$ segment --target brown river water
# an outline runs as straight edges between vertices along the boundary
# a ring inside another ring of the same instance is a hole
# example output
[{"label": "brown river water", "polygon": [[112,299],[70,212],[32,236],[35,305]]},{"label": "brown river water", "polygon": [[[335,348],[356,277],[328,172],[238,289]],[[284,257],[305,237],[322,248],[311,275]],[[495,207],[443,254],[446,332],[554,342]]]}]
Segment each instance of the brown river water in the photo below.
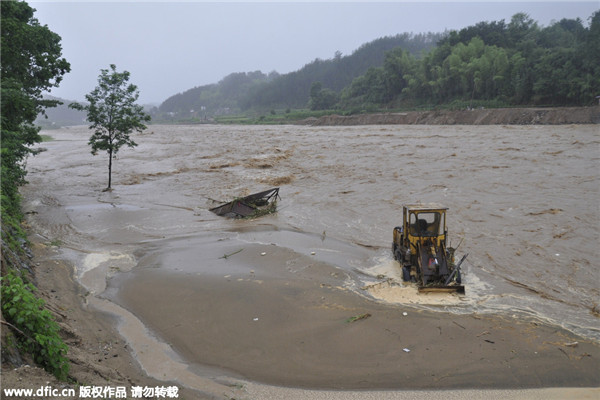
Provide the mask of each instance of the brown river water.
[{"label": "brown river water", "polygon": [[[330,282],[321,275],[322,282],[379,302],[455,314],[496,313],[529,318],[560,326],[589,339],[600,340],[599,203],[600,133],[597,125],[527,126],[364,126],[345,127],[200,125],[196,126],[150,126],[146,132],[135,136],[136,149],[122,149],[113,165],[113,191],[102,192],[107,182],[107,156],[91,156],[87,142],[90,132],[85,126],[42,132],[56,139],[42,144],[46,151],[28,160],[29,184],[24,190],[27,209],[36,211],[36,229],[50,240],[60,240],[62,256],[72,260],[79,280],[89,291],[92,304],[155,333],[169,343],[169,331],[150,315],[163,306],[159,297],[177,293],[182,303],[193,279],[201,279],[214,304],[219,304],[219,296],[235,296],[227,290],[210,292],[211,282],[252,280],[258,282],[288,278],[273,268],[257,268],[272,255],[285,265],[285,272],[310,280],[314,278],[297,260],[307,258],[326,269]],[[414,286],[401,283],[399,267],[391,255],[392,230],[401,223],[402,204],[433,201],[449,207],[447,223],[451,245],[460,244],[457,254],[470,254],[462,267],[466,295],[419,296]],[[208,209],[225,201],[273,187],[281,187],[277,213],[254,220],[229,220],[212,214]],[[156,291],[141,289],[139,282],[163,282]],[[164,352],[177,364],[187,362],[168,349]],[[258,322],[264,317],[258,313],[247,316]],[[275,293],[269,301],[285,301]],[[143,366],[143,350],[135,350]]]}]

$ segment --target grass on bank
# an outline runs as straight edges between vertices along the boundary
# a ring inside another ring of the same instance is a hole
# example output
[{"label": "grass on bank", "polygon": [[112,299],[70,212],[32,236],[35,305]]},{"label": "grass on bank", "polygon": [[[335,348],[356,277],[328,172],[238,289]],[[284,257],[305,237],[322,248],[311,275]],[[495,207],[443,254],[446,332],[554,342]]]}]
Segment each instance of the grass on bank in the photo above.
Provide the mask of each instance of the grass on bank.
[{"label": "grass on bank", "polygon": [[318,118],[327,115],[336,114],[336,110],[330,110],[314,111],[303,109],[292,110],[288,109],[286,110],[271,110],[270,112],[260,113],[234,114],[218,116],[214,118],[214,123],[223,124],[245,124],[249,125],[253,124],[262,125],[275,124],[273,125],[294,123],[309,118]]},{"label": "grass on bank", "polygon": [[214,117],[211,122],[219,124],[235,124],[248,125],[255,124],[259,125],[295,123],[310,118],[318,118],[329,115],[338,115],[345,116],[367,114],[390,113],[395,113],[417,111],[452,110],[461,110],[483,108],[505,108],[510,106],[501,101],[493,100],[456,100],[450,103],[441,105],[425,104],[421,104],[401,105],[394,107],[384,109],[371,105],[365,105],[343,109],[320,110],[316,111],[304,109],[271,110],[270,112],[252,112],[237,114],[233,114],[218,116]]}]

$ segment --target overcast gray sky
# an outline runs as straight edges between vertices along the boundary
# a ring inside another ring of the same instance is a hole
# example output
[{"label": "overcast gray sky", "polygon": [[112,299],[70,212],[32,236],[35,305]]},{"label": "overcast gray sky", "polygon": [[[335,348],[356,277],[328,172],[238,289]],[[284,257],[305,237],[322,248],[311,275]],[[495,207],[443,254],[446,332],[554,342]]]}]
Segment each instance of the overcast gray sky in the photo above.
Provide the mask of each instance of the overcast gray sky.
[{"label": "overcast gray sky", "polygon": [[137,1],[123,2],[60,2],[47,0],[28,2],[36,10],[35,17],[62,37],[63,55],[71,64],[71,71],[51,94],[62,98],[81,101],[96,85],[100,70],[116,63],[118,71],[127,70],[131,73],[130,81],[139,87],[141,103],[160,103],[170,96],[194,87],[217,82],[230,73],[254,71],[287,73],[299,69],[316,58],[331,59],[337,50],[348,55],[365,43],[381,37],[407,32],[441,32],[447,29],[459,29],[483,21],[509,20],[516,12],[526,12],[543,27],[563,18],[581,18],[587,27],[591,14],[600,8],[599,0],[569,2],[547,1],[520,2],[514,1],[419,2],[414,1],[360,2],[345,1],[323,2],[212,2],[198,1],[176,2]]}]

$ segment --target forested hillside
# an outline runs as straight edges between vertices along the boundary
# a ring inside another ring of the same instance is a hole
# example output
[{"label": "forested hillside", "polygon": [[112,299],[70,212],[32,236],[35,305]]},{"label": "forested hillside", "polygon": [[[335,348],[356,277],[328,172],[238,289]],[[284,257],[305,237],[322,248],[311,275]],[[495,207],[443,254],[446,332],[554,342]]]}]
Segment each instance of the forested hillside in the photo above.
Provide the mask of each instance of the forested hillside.
[{"label": "forested hillside", "polygon": [[585,24],[581,19],[563,19],[544,28],[524,13],[515,14],[510,21],[481,22],[458,31],[435,34],[405,34],[377,39],[362,46],[347,57],[338,53],[330,60],[316,59],[297,71],[281,75],[274,72],[267,75],[260,72],[230,74],[219,83],[195,88],[167,99],[159,108],[156,119],[178,120],[194,118],[198,119],[232,113],[293,109],[334,110],[345,114],[399,108],[428,108],[441,106],[462,108],[484,106],[488,107],[529,105],[562,106],[585,106],[593,104],[600,93],[600,11],[596,11]]},{"label": "forested hillside", "polygon": [[47,109],[44,114],[39,114],[34,123],[44,129],[58,128],[64,126],[82,125],[86,123],[86,113],[81,111],[75,110],[68,107],[71,101],[51,96],[44,96],[45,99],[59,102],[56,107]]},{"label": "forested hillside", "polygon": [[306,108],[312,84],[318,81],[325,87],[338,92],[351,83],[353,79],[363,74],[370,68],[382,65],[387,51],[400,47],[405,49],[416,57],[431,50],[445,35],[432,33],[415,35],[406,33],[392,37],[384,37],[363,45],[349,56],[342,56],[338,51],[333,59],[325,60],[316,59],[297,71],[283,75],[273,72],[267,75],[259,71],[247,73],[232,73],[218,83],[194,88],[170,97],[160,105],[154,119],[175,120],[192,118],[201,119],[205,117],[253,109],[261,111],[277,108]]},{"label": "forested hillside", "polygon": [[432,106],[453,103],[474,106],[478,104],[487,105],[592,105],[600,91],[600,12],[595,12],[590,18],[589,28],[582,21],[565,19],[543,28],[525,14],[520,13],[513,16],[511,21],[482,22],[458,31],[452,31],[425,57],[418,59],[400,48],[387,53],[383,67],[370,69],[366,74],[354,80],[351,85],[342,91],[340,103],[335,106],[342,109],[371,106],[382,107]]},{"label": "forested hillside", "polygon": [[220,115],[239,111],[239,103],[241,100],[251,88],[262,83],[271,81],[279,75],[276,72],[266,75],[259,71],[247,73],[233,73],[227,76],[218,83],[197,87],[175,95],[170,97],[161,104],[156,115],[152,118],[162,120],[181,119],[194,118],[199,119],[209,116]]}]

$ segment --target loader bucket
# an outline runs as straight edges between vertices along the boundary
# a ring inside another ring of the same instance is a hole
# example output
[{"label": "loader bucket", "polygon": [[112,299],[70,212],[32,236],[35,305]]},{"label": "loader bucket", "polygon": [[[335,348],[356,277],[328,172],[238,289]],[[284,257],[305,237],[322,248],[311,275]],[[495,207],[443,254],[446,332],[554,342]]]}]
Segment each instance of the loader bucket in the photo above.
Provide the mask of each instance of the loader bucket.
[{"label": "loader bucket", "polygon": [[422,286],[418,287],[418,293],[428,293],[432,292],[443,293],[454,293],[465,294],[465,287],[462,285],[453,285],[445,286],[442,285],[438,286]]}]

